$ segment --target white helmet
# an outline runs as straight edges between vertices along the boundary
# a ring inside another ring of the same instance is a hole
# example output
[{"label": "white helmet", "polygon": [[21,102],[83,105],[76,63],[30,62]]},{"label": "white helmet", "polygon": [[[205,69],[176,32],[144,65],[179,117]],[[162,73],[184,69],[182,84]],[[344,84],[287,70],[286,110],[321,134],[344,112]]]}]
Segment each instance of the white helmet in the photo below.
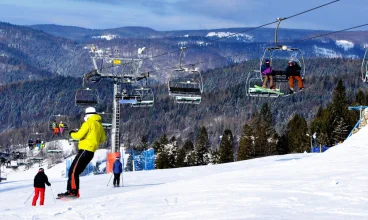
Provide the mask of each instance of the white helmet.
[{"label": "white helmet", "polygon": [[85,110],[85,114],[96,114],[96,109],[93,107],[87,107]]},{"label": "white helmet", "polygon": [[87,107],[85,110],[85,114],[86,114],[84,118],[84,121],[87,121],[89,117],[93,115],[94,114],[96,114],[96,109],[93,107]]}]

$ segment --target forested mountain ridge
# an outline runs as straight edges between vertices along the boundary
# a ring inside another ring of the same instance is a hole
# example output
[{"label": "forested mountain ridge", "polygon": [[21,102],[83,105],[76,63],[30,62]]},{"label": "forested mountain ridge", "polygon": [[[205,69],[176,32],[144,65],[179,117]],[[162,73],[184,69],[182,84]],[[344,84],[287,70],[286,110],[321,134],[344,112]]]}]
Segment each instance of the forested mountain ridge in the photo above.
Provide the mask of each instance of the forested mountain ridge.
[{"label": "forested mountain ridge", "polygon": [[[182,139],[195,137],[202,126],[206,126],[211,141],[214,145],[218,144],[218,138],[226,128],[230,129],[238,141],[243,125],[251,118],[252,114],[266,102],[268,103],[274,116],[273,121],[279,133],[283,133],[290,118],[297,113],[309,121],[313,119],[321,106],[326,107],[332,96],[332,91],[336,84],[338,79],[342,78],[347,90],[348,101],[352,102],[359,89],[365,90],[366,85],[360,82],[360,63],[357,59],[307,59],[307,75],[304,83],[309,89],[293,96],[276,99],[268,99],[250,98],[246,96],[246,82],[247,74],[258,61],[255,60],[207,71],[203,73],[205,88],[202,103],[198,105],[185,105],[177,104],[169,97],[166,85],[152,85],[155,95],[155,105],[151,108],[134,108],[127,106],[121,106],[121,116],[122,120],[121,129],[121,141],[137,143],[143,135],[147,135],[148,139],[151,143],[165,132],[169,136],[175,136]],[[81,80],[70,77],[63,77],[59,76],[49,79],[11,84],[0,87],[0,103],[3,107],[0,111],[0,126],[3,133],[0,137],[0,145],[8,143],[10,139],[17,140],[21,143],[26,140],[27,134],[34,126],[36,130],[47,130],[47,122],[51,114],[64,114],[73,116],[77,127],[83,108],[74,106],[74,96],[76,91],[81,85]],[[98,88],[101,101],[101,105],[97,107],[99,111],[105,111],[111,107],[112,82],[104,80],[92,87]],[[20,128],[26,128],[22,132]]]},{"label": "forested mountain ridge", "polygon": [[[6,23],[0,23],[0,74],[1,84],[23,80],[32,80],[57,75],[80,77],[93,69],[90,50],[92,44],[103,50],[112,50],[115,56],[129,58],[137,58],[137,49],[146,46],[146,53],[141,56],[145,60],[140,71],[145,72],[150,71],[152,78],[162,82],[166,80],[172,69],[178,65],[180,47],[188,47],[184,55],[183,64],[200,63],[195,67],[204,70],[216,68],[247,60],[258,59],[262,56],[264,48],[273,45],[274,32],[273,28],[267,28],[241,34],[235,34],[247,28],[218,29],[214,30],[174,31],[160,32],[149,28],[135,27],[126,27],[104,30],[93,30],[74,27],[51,25],[30,27],[13,25]],[[315,35],[324,31],[280,29],[280,42],[303,50],[305,58],[319,57],[324,58],[340,58],[344,57],[361,58],[364,53],[363,45],[368,41],[368,32],[348,32],[329,36],[319,39],[304,41],[293,41]],[[86,39],[73,38],[73,40],[66,38],[73,35],[80,36],[91,36]],[[170,51],[179,51],[176,53],[172,53],[152,59],[150,57],[169,52]],[[284,58],[291,54],[283,54]]]}]

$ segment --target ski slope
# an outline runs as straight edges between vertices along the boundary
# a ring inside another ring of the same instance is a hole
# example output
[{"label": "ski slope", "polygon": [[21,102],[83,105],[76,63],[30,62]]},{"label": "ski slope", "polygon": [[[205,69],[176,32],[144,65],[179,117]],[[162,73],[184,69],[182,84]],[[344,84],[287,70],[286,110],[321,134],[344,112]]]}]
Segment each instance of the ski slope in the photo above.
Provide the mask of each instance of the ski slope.
[{"label": "ski slope", "polygon": [[[134,172],[124,173],[124,187],[116,188],[107,185],[110,175],[87,176],[81,178],[81,198],[76,200],[54,202],[50,187],[46,191],[45,206],[31,207],[31,199],[24,203],[33,190],[33,178],[28,171],[9,174],[7,182],[1,183],[0,188],[0,219],[107,219],[274,219],[331,219],[335,220],[358,219],[368,219],[368,167],[368,143],[366,138],[368,134],[367,126],[344,143],[329,150],[322,154],[296,154],[270,157],[219,165],[162,170]],[[46,171],[52,185],[53,194],[65,191],[66,179],[59,176],[62,168],[58,165]],[[36,174],[36,167],[32,174]]]}]

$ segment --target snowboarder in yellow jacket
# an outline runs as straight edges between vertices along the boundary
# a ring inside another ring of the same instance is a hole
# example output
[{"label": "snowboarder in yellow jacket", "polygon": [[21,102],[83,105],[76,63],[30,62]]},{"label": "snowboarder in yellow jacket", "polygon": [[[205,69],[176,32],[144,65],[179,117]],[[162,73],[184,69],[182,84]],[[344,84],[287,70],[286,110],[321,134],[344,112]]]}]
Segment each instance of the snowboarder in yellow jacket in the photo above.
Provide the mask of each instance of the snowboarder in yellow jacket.
[{"label": "snowboarder in yellow jacket", "polygon": [[72,139],[79,140],[78,149],[78,153],[75,157],[69,169],[68,175],[67,192],[65,193],[58,194],[59,197],[67,196],[71,196],[79,198],[80,195],[79,190],[79,176],[87,166],[92,159],[93,159],[94,153],[97,149],[99,145],[106,141],[106,135],[101,123],[101,117],[96,113],[96,109],[93,107],[87,107],[85,113],[84,122],[81,127],[78,131],[72,129],[69,133]]}]

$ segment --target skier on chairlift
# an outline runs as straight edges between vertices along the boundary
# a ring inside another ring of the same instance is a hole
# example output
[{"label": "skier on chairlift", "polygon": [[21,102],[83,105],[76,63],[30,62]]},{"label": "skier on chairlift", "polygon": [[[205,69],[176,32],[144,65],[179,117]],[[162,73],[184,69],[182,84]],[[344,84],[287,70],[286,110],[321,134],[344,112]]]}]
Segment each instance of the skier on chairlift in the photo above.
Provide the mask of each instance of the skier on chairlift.
[{"label": "skier on chairlift", "polygon": [[261,67],[261,71],[263,79],[263,83],[262,87],[265,88],[267,88],[267,83],[269,79],[270,81],[270,89],[275,89],[275,87],[273,81],[272,72],[272,68],[270,64],[270,60],[268,59],[266,59],[264,64]]},{"label": "skier on chairlift", "polygon": [[60,121],[59,125],[59,129],[60,135],[64,135],[63,134],[65,127],[64,123],[61,121]]},{"label": "skier on chairlift", "polygon": [[286,69],[286,75],[288,76],[289,88],[290,94],[293,94],[294,92],[294,80],[297,80],[298,82],[299,91],[304,89],[303,80],[300,73],[301,71],[301,67],[298,65],[299,64],[292,59],[288,61],[288,66]]},{"label": "skier on chairlift", "polygon": [[52,132],[53,130],[52,134],[54,135],[58,135],[59,131],[59,128],[55,120],[54,120],[52,124]]},{"label": "skier on chairlift", "polygon": [[30,138],[28,141],[28,145],[30,150],[32,150],[34,146],[34,142],[33,138]]}]

